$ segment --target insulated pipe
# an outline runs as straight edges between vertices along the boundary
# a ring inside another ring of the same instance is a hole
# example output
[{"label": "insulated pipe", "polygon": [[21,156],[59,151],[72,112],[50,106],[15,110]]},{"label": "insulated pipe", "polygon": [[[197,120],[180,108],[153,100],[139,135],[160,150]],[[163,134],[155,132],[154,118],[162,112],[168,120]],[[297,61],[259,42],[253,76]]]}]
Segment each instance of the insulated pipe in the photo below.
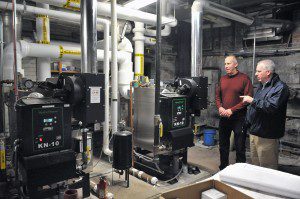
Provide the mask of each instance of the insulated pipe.
[{"label": "insulated pipe", "polygon": [[[36,15],[36,23],[37,43],[48,44],[50,44],[50,24],[48,15]],[[36,68],[37,74],[37,81],[45,81],[46,79],[51,77],[51,71],[50,62],[50,58],[46,57],[42,58],[37,58],[37,70]],[[40,7],[44,9],[49,10],[49,5],[47,4],[43,4],[37,3],[37,7]]]},{"label": "insulated pipe", "polygon": [[134,35],[133,40],[135,42],[134,47],[134,57],[135,55],[134,69],[135,77],[137,78],[140,76],[144,76],[144,45],[145,39],[144,35],[145,31],[144,24],[140,22],[135,22],[135,27],[133,30]]},{"label": "insulated pipe", "polygon": [[118,79],[117,60],[117,35],[118,37],[117,22],[116,4],[116,0],[112,0],[111,3],[111,17],[112,33],[112,37],[111,35],[112,41],[112,64],[111,68],[112,82],[112,94],[111,99],[112,113],[111,117],[112,129],[112,133],[115,134],[118,130]]},{"label": "insulated pipe", "polygon": [[246,25],[250,25],[253,23],[254,19],[242,13],[238,12],[234,10],[218,4],[204,0],[195,0],[193,3],[191,17],[192,15],[191,23],[192,27],[191,36],[191,76],[200,76],[202,72],[202,67],[203,33],[203,9],[208,12],[213,14],[246,24]]},{"label": "insulated pipe", "polygon": [[[171,18],[170,12],[171,14],[171,8],[169,0],[165,0],[163,1],[162,2],[161,8],[162,14],[162,16],[166,16],[166,17],[170,16]],[[166,37],[164,36],[169,36],[171,32],[171,26],[170,26],[166,24],[162,30],[161,31],[161,36]],[[156,30],[148,29],[147,30],[147,26],[145,30],[145,35],[148,36],[155,37],[156,35]]]},{"label": "insulated pipe", "polygon": [[109,25],[111,24],[107,23],[105,24],[104,25],[104,62],[105,86],[104,90],[105,94],[105,120],[103,124],[103,145],[102,150],[104,153],[105,154],[109,156],[112,156],[112,152],[109,148],[109,103],[109,58],[109,31],[110,33]]},{"label": "insulated pipe", "polygon": [[96,60],[97,52],[97,33],[96,29],[97,13],[97,0],[81,0],[81,53],[82,58],[81,61],[81,65],[82,69],[81,71],[85,73],[90,72],[97,73],[97,58]]},{"label": "insulated pipe", "polygon": [[[207,11],[209,13],[216,15],[233,20],[247,25],[251,25],[254,21],[254,19],[242,13],[237,11],[221,5],[213,2],[207,1],[206,2],[205,7],[205,11]],[[196,0],[200,2],[204,0]],[[194,3],[196,2],[195,0]]]},{"label": "insulated pipe", "polygon": [[17,53],[17,19],[17,15],[16,4],[17,6],[16,0],[12,0],[13,4],[12,5],[12,11],[13,15],[12,19],[12,24],[13,42],[13,57],[14,62],[13,66],[14,74],[13,78],[14,80],[14,85],[15,103],[18,99],[18,63],[17,58],[18,60]]},{"label": "insulated pipe", "polygon": [[[16,8],[18,12],[19,11],[25,12],[37,15],[47,15],[52,18],[57,18],[61,20],[66,21],[70,23],[80,24],[81,15],[79,14],[67,12],[62,11],[50,10],[45,9],[31,6],[26,5],[26,6],[19,4],[17,4]],[[12,4],[10,3],[0,1],[0,8],[4,10],[12,10]],[[109,20],[105,19],[97,18],[97,30],[103,30],[102,25],[103,24],[107,22],[109,22]]]},{"label": "insulated pipe", "polygon": [[[171,27],[167,25],[165,25],[165,26],[161,31],[161,36],[166,37],[164,36],[169,36],[171,32]],[[148,29],[146,29],[145,34],[145,35],[153,37],[154,36],[156,36],[156,30]]]},{"label": "insulated pipe", "polygon": [[206,2],[206,0],[196,0],[198,1],[194,1],[194,2],[191,9],[192,10],[191,17],[191,26],[192,24],[191,31],[191,77],[197,77],[201,75],[202,71],[202,59],[203,39],[203,28],[202,30],[203,22],[203,9]]},{"label": "insulated pipe", "polygon": [[151,37],[145,37],[145,44],[148,45],[156,45],[156,39]]},{"label": "insulated pipe", "polygon": [[[129,8],[124,7],[120,5],[116,5],[116,9],[118,10],[117,18],[132,21],[136,21],[151,25],[156,25],[156,15],[141,11]],[[99,15],[110,17],[112,11],[109,3],[99,2],[98,2],[97,6],[98,10],[97,10]],[[54,0],[56,1],[50,0],[32,0],[35,2],[46,3],[54,6],[63,7],[63,6],[66,1],[67,0]],[[167,24],[173,27],[177,25],[177,19],[173,18],[162,17],[162,24]],[[74,7],[79,8],[80,8],[79,4],[74,4]]]},{"label": "insulated pipe", "polygon": [[219,16],[207,15],[206,15],[202,17],[204,18],[204,19],[209,21],[213,23],[212,25],[210,24],[203,25],[203,29],[214,28],[227,27],[231,25],[231,22],[227,19],[223,18]]},{"label": "insulated pipe", "polygon": [[[76,47],[72,46],[48,45],[44,44],[29,43],[23,40],[17,42],[18,63],[22,63],[22,58],[29,57],[47,57],[55,59],[70,60],[81,60],[80,51],[80,46]],[[11,43],[5,47],[4,52],[4,60],[3,64],[4,68],[4,79],[13,79],[13,72],[12,68],[13,64],[13,44]],[[130,53],[126,52],[119,51],[117,52],[118,56],[118,62],[120,65],[125,63],[132,59]],[[97,50],[97,60],[100,61],[104,60],[104,50]],[[108,52],[110,61],[113,54],[111,52]],[[24,74],[23,70],[18,67],[18,72]]]},{"label": "insulated pipe", "polygon": [[[4,80],[3,79],[3,52],[4,48],[3,50],[4,45],[3,36],[3,22],[1,14],[0,17],[0,81]],[[1,96],[3,94],[1,93],[0,93]],[[2,85],[0,85],[1,87],[2,89]]]}]

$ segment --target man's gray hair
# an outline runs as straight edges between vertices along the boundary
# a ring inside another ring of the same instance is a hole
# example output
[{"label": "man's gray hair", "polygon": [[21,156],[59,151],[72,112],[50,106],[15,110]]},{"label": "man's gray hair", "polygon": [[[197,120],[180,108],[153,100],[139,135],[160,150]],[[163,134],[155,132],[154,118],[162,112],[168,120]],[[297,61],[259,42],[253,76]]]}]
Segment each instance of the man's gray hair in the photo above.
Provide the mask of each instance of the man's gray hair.
[{"label": "man's gray hair", "polygon": [[270,73],[274,73],[275,71],[275,64],[272,60],[268,59],[267,60],[263,60],[259,61],[257,65],[262,65],[263,67],[263,69],[270,71],[272,72]]},{"label": "man's gray hair", "polygon": [[237,59],[235,55],[229,55],[224,58],[226,59],[227,58],[231,58],[233,62],[234,63],[238,63]]}]

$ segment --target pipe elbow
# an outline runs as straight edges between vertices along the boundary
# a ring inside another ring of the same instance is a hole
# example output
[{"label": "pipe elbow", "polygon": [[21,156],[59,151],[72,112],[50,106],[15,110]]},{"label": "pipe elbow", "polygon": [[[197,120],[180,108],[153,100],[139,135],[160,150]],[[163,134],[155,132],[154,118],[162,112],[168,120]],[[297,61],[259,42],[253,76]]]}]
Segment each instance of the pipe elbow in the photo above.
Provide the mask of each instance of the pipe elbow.
[{"label": "pipe elbow", "polygon": [[204,7],[208,5],[210,3],[206,1],[208,0],[195,0],[193,3],[191,8],[192,12],[203,12]]},{"label": "pipe elbow", "polygon": [[108,156],[112,157],[113,151],[108,148],[104,148],[103,146],[103,149],[102,149],[105,155],[106,154]]}]

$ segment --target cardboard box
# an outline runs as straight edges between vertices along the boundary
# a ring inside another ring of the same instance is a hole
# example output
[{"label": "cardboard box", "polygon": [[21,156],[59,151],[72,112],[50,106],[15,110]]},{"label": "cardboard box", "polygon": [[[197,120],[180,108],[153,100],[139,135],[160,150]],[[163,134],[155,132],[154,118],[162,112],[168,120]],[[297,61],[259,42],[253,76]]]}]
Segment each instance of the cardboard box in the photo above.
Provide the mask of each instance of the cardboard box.
[{"label": "cardboard box", "polygon": [[208,181],[200,182],[195,184],[189,185],[178,189],[172,190],[161,195],[160,199],[200,199],[201,197],[201,193],[209,189],[214,188],[226,194],[228,199],[251,199],[251,197],[246,195],[243,193],[219,181],[214,180],[210,180]]}]

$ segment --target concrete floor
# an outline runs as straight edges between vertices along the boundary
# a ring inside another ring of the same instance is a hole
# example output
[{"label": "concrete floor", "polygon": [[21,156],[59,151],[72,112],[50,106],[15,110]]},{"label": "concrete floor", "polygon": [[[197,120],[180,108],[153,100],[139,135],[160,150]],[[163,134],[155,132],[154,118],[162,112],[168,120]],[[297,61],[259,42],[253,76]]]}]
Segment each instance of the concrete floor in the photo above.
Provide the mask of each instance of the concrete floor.
[{"label": "concrete floor", "polygon": [[[99,175],[105,175],[109,181],[108,192],[114,193],[114,198],[129,198],[134,199],[153,198],[157,198],[161,194],[173,189],[185,186],[205,179],[209,177],[214,173],[218,172],[219,160],[219,153],[217,147],[208,148],[202,148],[199,146],[195,146],[190,148],[188,152],[188,163],[199,167],[201,171],[200,174],[195,175],[185,174],[180,175],[178,183],[171,185],[167,183],[161,182],[158,183],[158,186],[154,186],[147,183],[137,178],[130,175],[130,187],[128,188],[125,187],[124,176],[119,176],[118,174],[114,173],[113,177],[114,181],[114,185],[111,184],[112,174],[111,164],[106,161],[100,160],[95,157],[94,164],[94,168],[91,177],[92,181],[97,182],[99,181]],[[230,162],[234,164],[235,155],[232,151],[230,157]],[[96,175],[96,177],[92,177]],[[93,196],[90,197],[93,198]]]},{"label": "concrete floor", "polygon": [[[196,144],[196,145],[188,150],[188,164],[199,166],[201,173],[197,175],[183,174],[179,176],[179,182],[173,185],[169,185],[168,183],[160,182],[159,181],[158,186],[154,186],[147,183],[137,178],[130,175],[130,187],[128,188],[125,187],[124,176],[120,176],[114,172],[113,180],[114,178],[114,185],[111,184],[112,176],[111,170],[112,172],[111,164],[106,161],[95,158],[94,163],[94,168],[91,177],[92,181],[96,182],[100,181],[98,176],[94,177],[92,176],[99,175],[106,175],[109,183],[108,191],[114,194],[115,199],[123,198],[138,199],[145,199],[143,198],[151,199],[158,198],[159,195],[168,191],[174,189],[188,185],[205,179],[211,176],[219,171],[219,151],[218,146],[210,147],[206,147],[200,144]],[[230,164],[235,163],[235,151],[231,151],[229,160]],[[249,155],[249,151],[246,152],[247,162],[250,162]],[[283,159],[281,157],[278,162],[287,162],[287,158]],[[300,163],[300,157],[294,160]],[[91,198],[96,198],[96,197],[91,195]]]}]

